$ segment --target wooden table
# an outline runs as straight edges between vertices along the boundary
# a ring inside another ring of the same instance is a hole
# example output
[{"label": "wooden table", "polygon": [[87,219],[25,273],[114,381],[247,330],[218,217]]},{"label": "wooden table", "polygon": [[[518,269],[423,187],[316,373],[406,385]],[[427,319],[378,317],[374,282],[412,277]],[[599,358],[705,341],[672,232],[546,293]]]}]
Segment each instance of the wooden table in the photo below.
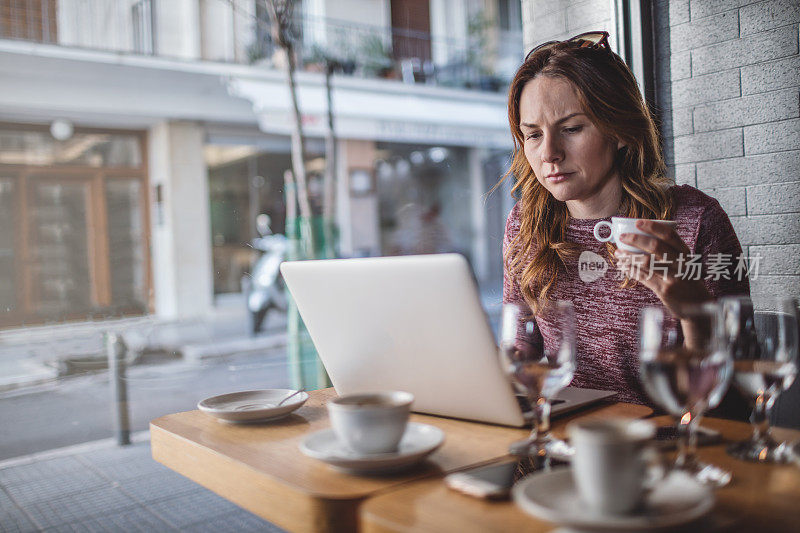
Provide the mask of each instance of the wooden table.
[{"label": "wooden table", "polygon": [[[446,488],[440,478],[431,478],[411,484],[406,487],[370,499],[361,507],[361,529],[366,533],[409,531],[449,531],[466,532],[515,531],[538,532],[552,531],[556,525],[528,516],[512,502],[488,502],[465,496]],[[733,479],[730,485],[716,492],[717,503],[711,515],[688,529],[694,531],[740,531],[749,533],[767,531],[800,531],[800,469],[795,465],[766,465],[744,462],[726,455],[723,444],[701,448],[698,455],[701,459],[733,471]],[[727,441],[746,439],[751,431],[748,424],[718,419],[704,419],[701,425],[721,431]],[[786,440],[800,440],[800,431],[776,430],[777,435]],[[670,423],[669,416],[652,419],[659,424]]]},{"label": "wooden table", "polygon": [[[414,414],[411,420],[436,426],[445,432],[446,440],[443,446],[418,467],[398,474],[368,477],[351,475],[337,471],[318,461],[305,457],[297,447],[306,434],[329,427],[325,402],[336,395],[332,388],[312,392],[306,404],[293,415],[276,423],[257,425],[234,425],[222,423],[202,412],[192,411],[168,415],[152,421],[150,425],[152,454],[154,459],[242,507],[283,528],[293,531],[353,531],[358,529],[358,507],[368,498],[396,490],[405,484],[431,478],[440,485],[443,473],[498,459],[506,455],[509,443],[525,437],[530,430],[468,422],[460,420]],[[565,424],[574,418],[619,416],[642,417],[652,414],[649,408],[635,405],[606,403],[553,422],[553,434],[562,437]]]}]

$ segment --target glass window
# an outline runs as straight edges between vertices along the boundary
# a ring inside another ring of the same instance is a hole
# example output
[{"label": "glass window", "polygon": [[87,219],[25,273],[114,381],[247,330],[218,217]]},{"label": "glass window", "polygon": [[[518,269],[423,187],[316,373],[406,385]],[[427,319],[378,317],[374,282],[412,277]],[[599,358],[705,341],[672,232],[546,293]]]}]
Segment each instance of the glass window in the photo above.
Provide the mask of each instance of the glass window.
[{"label": "glass window", "polygon": [[100,132],[76,132],[67,140],[57,141],[48,132],[37,127],[5,124],[0,126],[0,226],[8,229],[0,238],[0,324],[7,326],[146,313],[149,309],[149,265],[145,205],[145,176],[142,167],[141,136],[136,133]]},{"label": "glass window", "polygon": [[[274,233],[285,233],[284,171],[291,168],[291,160],[287,146],[286,151],[265,151],[253,145],[232,145],[210,144],[205,147],[205,159],[208,168],[215,294],[236,293],[242,291],[242,277],[248,274],[257,256],[251,245],[251,240],[257,236],[256,217],[260,214],[267,214],[270,218],[270,230]],[[313,204],[317,199],[313,194],[313,179],[309,175],[309,187]]]},{"label": "glass window", "polygon": [[17,289],[15,259],[16,255],[15,246],[15,233],[7,229],[16,227],[16,188],[14,179],[0,178],[0,228],[8,228],[0,233],[0,308],[6,312],[12,312],[16,310]]},{"label": "glass window", "polygon": [[147,308],[146,269],[145,247],[141,245],[145,239],[145,229],[143,225],[142,184],[138,179],[113,179],[106,183],[106,203],[108,230],[111,299],[114,306],[118,308],[146,312]]},{"label": "glass window", "polygon": [[89,311],[92,303],[92,287],[90,279],[90,269],[87,213],[90,196],[88,183],[57,183],[47,181],[33,184],[30,192],[28,210],[28,237],[29,255],[32,265],[30,276],[30,309],[36,314],[50,318],[62,318],[69,313]]},{"label": "glass window", "polygon": [[67,140],[60,141],[55,139],[46,131],[22,131],[10,128],[0,128],[0,164],[30,165],[35,166],[70,165],[96,167],[117,167],[138,168],[142,166],[142,157],[139,138],[135,135],[104,133],[76,133]]},{"label": "glass window", "polygon": [[379,158],[375,164],[379,205],[382,253],[390,255],[459,252],[469,258],[471,254],[472,233],[470,211],[464,207],[470,205],[470,188],[464,176],[468,176],[466,150],[462,148],[435,146],[417,146],[388,143],[378,143]]}]

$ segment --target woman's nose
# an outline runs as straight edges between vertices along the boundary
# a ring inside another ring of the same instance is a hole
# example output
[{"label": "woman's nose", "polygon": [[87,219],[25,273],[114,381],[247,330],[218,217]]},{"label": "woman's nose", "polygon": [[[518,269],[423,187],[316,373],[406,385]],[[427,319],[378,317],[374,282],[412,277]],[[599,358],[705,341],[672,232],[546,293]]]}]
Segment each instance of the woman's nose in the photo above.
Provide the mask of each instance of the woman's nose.
[{"label": "woman's nose", "polygon": [[557,135],[544,135],[542,146],[542,158],[543,162],[550,163],[557,162],[563,159],[563,150]]}]

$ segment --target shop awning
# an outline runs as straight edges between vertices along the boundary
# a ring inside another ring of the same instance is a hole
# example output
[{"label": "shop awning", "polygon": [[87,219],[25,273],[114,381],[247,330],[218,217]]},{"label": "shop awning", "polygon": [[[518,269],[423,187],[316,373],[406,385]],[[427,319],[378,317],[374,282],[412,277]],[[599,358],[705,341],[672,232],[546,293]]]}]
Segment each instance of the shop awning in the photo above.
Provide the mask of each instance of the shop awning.
[{"label": "shop awning", "polygon": [[[507,123],[505,95],[407,84],[392,81],[370,80],[348,77],[335,77],[333,81],[333,99],[336,133],[341,138],[457,145],[509,149],[511,141]],[[291,101],[286,82],[276,83],[275,79],[231,77],[227,81],[228,90],[233,95],[250,100],[262,131],[287,134],[291,132]],[[309,135],[325,135],[327,120],[327,103],[324,80],[321,75],[298,73],[299,100],[305,129]]]}]

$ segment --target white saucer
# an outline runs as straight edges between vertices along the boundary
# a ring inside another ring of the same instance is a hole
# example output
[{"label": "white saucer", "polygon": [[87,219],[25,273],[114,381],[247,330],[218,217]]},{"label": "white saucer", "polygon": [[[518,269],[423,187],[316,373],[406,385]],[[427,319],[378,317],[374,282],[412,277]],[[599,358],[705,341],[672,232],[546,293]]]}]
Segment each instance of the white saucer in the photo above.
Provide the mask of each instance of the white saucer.
[{"label": "white saucer", "polygon": [[281,406],[276,405],[282,400],[287,397],[295,391],[291,389],[265,389],[263,390],[244,391],[225,394],[204,399],[198,403],[198,409],[226,422],[262,422],[276,420],[286,416],[303,405],[309,397],[307,393],[302,392],[293,397]]},{"label": "white saucer", "polygon": [[684,473],[674,471],[650,493],[642,511],[626,515],[606,515],[590,510],[578,495],[570,467],[532,475],[519,482],[512,490],[513,499],[519,507],[529,514],[558,524],[582,529],[603,530],[642,530],[672,527],[695,520],[709,512],[715,503],[712,491]]},{"label": "white saucer", "polygon": [[317,459],[337,468],[356,473],[375,472],[383,472],[401,469],[414,464],[420,461],[440,447],[444,440],[444,433],[438,428],[425,424],[412,422],[408,425],[399,445],[397,452],[365,455],[354,452],[341,443],[330,428],[310,434],[300,443],[300,449],[305,455]]}]

